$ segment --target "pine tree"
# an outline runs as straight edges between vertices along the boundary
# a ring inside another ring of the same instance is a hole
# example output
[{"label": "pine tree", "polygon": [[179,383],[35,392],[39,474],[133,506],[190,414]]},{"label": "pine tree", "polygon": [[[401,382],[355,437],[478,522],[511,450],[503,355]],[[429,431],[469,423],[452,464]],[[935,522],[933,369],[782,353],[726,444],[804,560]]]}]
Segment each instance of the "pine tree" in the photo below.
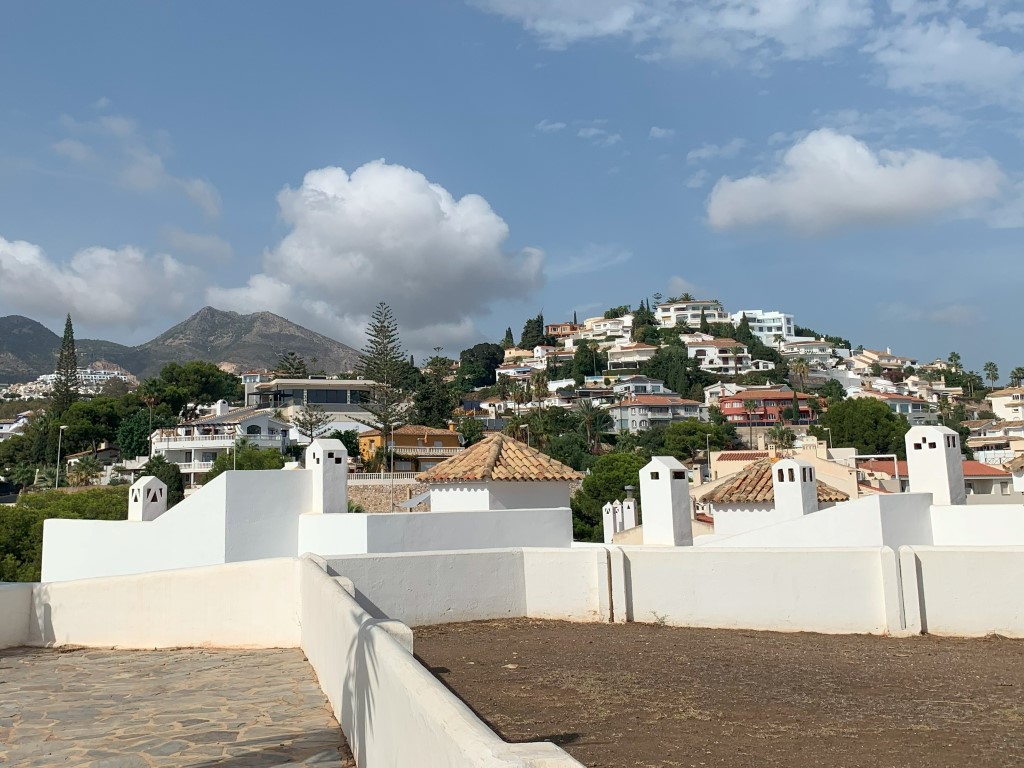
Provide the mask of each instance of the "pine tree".
[{"label": "pine tree", "polygon": [[57,417],[63,414],[79,397],[78,361],[75,344],[73,327],[70,313],[67,317],[56,370],[56,375],[52,391],[52,413]]},{"label": "pine tree", "polygon": [[356,372],[370,381],[370,396],[363,404],[364,408],[372,417],[366,424],[379,430],[388,440],[392,430],[406,422],[405,394],[400,385],[401,375],[407,364],[399,336],[398,325],[389,306],[381,301],[374,310],[367,331],[367,338]]}]

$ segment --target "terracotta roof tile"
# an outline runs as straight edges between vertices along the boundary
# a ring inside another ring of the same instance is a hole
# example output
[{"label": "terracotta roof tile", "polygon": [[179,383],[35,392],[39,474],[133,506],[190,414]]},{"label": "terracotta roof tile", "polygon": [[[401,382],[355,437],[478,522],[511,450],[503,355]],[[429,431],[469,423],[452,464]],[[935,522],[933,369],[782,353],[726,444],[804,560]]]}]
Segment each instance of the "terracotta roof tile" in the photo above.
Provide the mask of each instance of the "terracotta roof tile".
[{"label": "terracotta roof tile", "polygon": [[724,452],[718,455],[715,461],[728,461],[751,462],[757,460],[766,458],[769,456],[768,452],[758,451],[747,451],[745,452]]},{"label": "terracotta roof tile", "polygon": [[1007,477],[1009,473],[1005,470],[997,466],[985,464],[981,462],[973,460],[963,460],[963,473],[965,478],[984,477]]},{"label": "terracotta roof tile", "polygon": [[[426,436],[433,435],[450,435],[455,433],[450,430],[430,427],[421,425],[404,425],[394,429],[394,434],[399,435],[422,435]],[[360,433],[359,437],[371,437],[380,435],[379,429],[373,429]]]},{"label": "terracotta roof tile", "polygon": [[[731,480],[722,484],[703,497],[701,501],[718,504],[733,503],[743,503],[774,502],[774,491],[772,479],[772,470],[773,462],[769,459],[762,459],[738,474]],[[816,479],[818,502],[841,502],[850,500],[848,495]]]},{"label": "terracotta roof tile", "polygon": [[582,474],[523,443],[503,433],[495,433],[457,455],[416,476],[418,481],[428,483],[506,481],[569,481],[581,479]]},{"label": "terracotta roof tile", "polygon": [[1004,465],[1004,468],[1009,471],[1015,473],[1024,469],[1024,454],[1023,454],[1016,457],[1012,460]]}]

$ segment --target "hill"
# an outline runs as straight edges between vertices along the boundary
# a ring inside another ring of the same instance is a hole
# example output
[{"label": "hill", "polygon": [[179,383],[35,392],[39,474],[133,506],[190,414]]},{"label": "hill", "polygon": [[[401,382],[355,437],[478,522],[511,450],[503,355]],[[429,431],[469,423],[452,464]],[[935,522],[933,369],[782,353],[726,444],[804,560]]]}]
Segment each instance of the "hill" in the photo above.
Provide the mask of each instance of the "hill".
[{"label": "hill", "polygon": [[[351,370],[359,359],[357,350],[267,311],[245,315],[207,307],[148,342],[132,347],[102,340],[80,339],[75,343],[83,366],[94,360],[108,360],[141,378],[156,375],[166,363],[205,360],[235,371],[273,367],[284,352],[293,351],[310,361],[316,356],[316,367],[331,373]],[[0,317],[0,382],[26,381],[53,371],[60,345],[60,337],[36,321],[20,316]]]}]

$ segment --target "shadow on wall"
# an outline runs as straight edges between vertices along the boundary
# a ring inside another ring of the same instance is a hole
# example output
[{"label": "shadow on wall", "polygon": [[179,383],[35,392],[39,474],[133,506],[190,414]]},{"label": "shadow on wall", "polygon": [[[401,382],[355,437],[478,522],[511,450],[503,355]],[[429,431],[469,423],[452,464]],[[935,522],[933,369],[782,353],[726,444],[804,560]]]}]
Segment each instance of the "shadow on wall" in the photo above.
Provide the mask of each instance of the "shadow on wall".
[{"label": "shadow on wall", "polygon": [[341,722],[352,724],[348,736],[352,751],[361,765],[373,764],[368,748],[368,733],[373,731],[374,691],[379,683],[378,661],[374,645],[369,634],[381,621],[375,619],[364,622],[359,626],[346,654],[346,667],[348,671],[345,680]]},{"label": "shadow on wall", "polygon": [[323,729],[242,741],[232,742],[227,748],[237,754],[198,763],[190,764],[190,768],[269,768],[273,766],[306,764],[315,765],[320,763],[338,765],[342,768],[355,768],[356,764],[342,739],[342,734],[340,729]]}]

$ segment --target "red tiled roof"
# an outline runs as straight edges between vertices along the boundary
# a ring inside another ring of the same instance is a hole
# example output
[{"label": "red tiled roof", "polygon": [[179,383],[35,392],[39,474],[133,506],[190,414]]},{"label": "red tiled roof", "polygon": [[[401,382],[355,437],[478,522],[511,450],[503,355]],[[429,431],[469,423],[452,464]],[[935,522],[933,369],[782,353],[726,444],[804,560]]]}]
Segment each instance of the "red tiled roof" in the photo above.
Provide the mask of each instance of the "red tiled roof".
[{"label": "red tiled roof", "polygon": [[768,458],[769,452],[749,451],[747,452],[723,452],[717,457],[716,461],[732,461],[751,462],[760,459]]},{"label": "red tiled roof", "polygon": [[[771,459],[762,459],[748,467],[703,497],[702,501],[714,504],[743,503],[774,502],[773,465]],[[821,481],[815,479],[818,502],[844,502],[849,500],[849,495]]]},{"label": "red tiled roof", "polygon": [[[993,465],[989,465],[973,460],[963,460],[963,473],[965,478],[996,477],[1008,477],[1008,472]],[[878,459],[858,461],[858,469],[885,474],[892,476],[894,471],[894,465],[892,460]],[[899,476],[904,479],[909,477],[908,463],[902,460],[898,462]]]},{"label": "red tiled roof", "polygon": [[[395,435],[422,435],[426,436],[433,435],[452,435],[456,433],[451,430],[436,428],[420,425],[404,425],[393,429]],[[360,433],[359,437],[373,437],[381,435],[379,429],[372,429],[367,431]]]},{"label": "red tiled roof", "polygon": [[1003,469],[997,466],[985,464],[981,462],[973,460],[963,460],[963,473],[965,478],[984,477],[1008,477],[1010,473]]},{"label": "red tiled roof", "polygon": [[[879,459],[857,460],[857,468],[872,472],[884,473],[892,476],[894,472],[894,462],[891,460]],[[898,469],[896,470],[901,478],[907,478],[909,475],[907,462],[905,460],[897,461]]]},{"label": "red tiled roof", "polygon": [[437,483],[499,481],[570,481],[582,479],[582,474],[529,446],[503,433],[494,433],[452,458],[440,463],[416,477],[418,482]]},{"label": "red tiled roof", "polygon": [[1009,471],[1014,473],[1019,471],[1024,470],[1024,454],[1021,454],[1003,466]]},{"label": "red tiled roof", "polygon": [[696,401],[682,398],[672,395],[667,395],[647,394],[645,395],[638,395],[621,401],[615,405],[688,405],[703,406],[703,403]]},{"label": "red tiled roof", "polygon": [[[794,394],[792,391],[770,390],[748,390],[732,395],[725,396],[720,398],[721,403],[737,400],[762,399],[775,400],[784,399],[791,400]],[[812,396],[804,393],[796,393],[798,400],[807,400],[812,399]]]}]

